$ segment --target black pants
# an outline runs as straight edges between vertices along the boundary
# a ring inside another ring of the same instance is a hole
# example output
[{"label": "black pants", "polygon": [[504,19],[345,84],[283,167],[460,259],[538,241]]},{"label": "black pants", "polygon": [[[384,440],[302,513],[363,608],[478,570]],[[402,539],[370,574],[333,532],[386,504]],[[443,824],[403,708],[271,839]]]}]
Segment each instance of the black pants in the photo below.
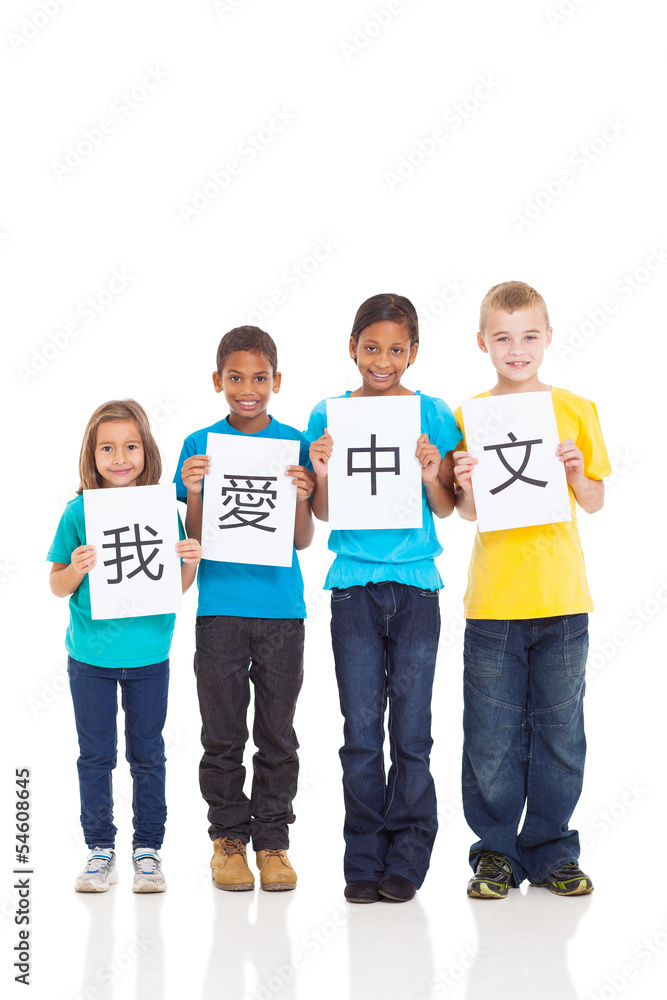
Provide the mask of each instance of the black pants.
[{"label": "black pants", "polygon": [[[294,713],[303,678],[304,622],[299,619],[271,619],[222,616],[197,617],[195,670],[202,723],[202,742],[204,749],[199,771],[201,792],[208,804],[209,832],[212,840],[221,837],[238,838],[247,844],[251,839],[255,850],[286,849],[289,845],[288,824],[295,820],[291,804],[296,793],[298,774],[298,743],[293,726]],[[243,765],[244,748],[248,737],[247,713],[250,697],[250,680],[254,686],[255,708],[253,739],[256,749],[253,759],[253,777],[250,799],[244,792],[245,769]]]}]

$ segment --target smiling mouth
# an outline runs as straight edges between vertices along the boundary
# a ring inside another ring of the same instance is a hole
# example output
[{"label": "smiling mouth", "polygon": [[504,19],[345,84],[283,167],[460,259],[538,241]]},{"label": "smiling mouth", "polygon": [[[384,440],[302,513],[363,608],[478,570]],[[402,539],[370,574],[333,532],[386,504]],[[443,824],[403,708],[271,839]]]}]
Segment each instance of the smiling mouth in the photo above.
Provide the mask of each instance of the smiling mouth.
[{"label": "smiling mouth", "polygon": [[368,372],[372,377],[381,381],[384,381],[388,379],[392,376],[393,372],[383,374],[371,371]]},{"label": "smiling mouth", "polygon": [[512,367],[515,367],[522,368],[529,364],[529,362],[527,361],[514,361],[516,362],[511,362],[507,363]]},{"label": "smiling mouth", "polygon": [[111,471],[113,474],[118,475],[123,475],[128,473],[132,471],[129,467],[128,469],[112,470]]},{"label": "smiling mouth", "polygon": [[237,400],[238,405],[245,409],[251,409],[258,405],[259,400]]}]

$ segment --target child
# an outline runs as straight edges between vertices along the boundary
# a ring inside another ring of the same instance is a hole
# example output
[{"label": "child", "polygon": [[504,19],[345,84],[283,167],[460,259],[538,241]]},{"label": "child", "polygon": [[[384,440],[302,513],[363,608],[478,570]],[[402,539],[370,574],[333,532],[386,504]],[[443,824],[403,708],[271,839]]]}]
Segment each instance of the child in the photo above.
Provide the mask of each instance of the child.
[{"label": "child", "polygon": [[[55,596],[70,596],[70,623],[66,638],[69,677],[80,749],[78,764],[82,828],[90,853],[85,867],[74,882],[76,891],[101,892],[117,881],[114,847],[116,828],[113,823],[111,773],[116,763],[117,682],[120,686],[125,714],[126,752],[133,780],[134,864],[133,892],[159,892],[167,889],[158,852],[163,840],[166,814],[163,728],[166,714],[169,667],[168,656],[175,619],[174,613],[112,620],[92,620],[88,574],[97,562],[94,546],[86,544],[83,489],[118,488],[157,484],[161,474],[161,459],[144,410],[133,399],[105,403],[94,412],[86,428],[79,460],[80,485],[75,498],[67,504],[47,557],[53,564],[49,583]],[[176,548],[182,560],[181,570],[183,591],[191,585],[200,556],[199,542],[193,539],[184,540],[179,518],[180,538]]]},{"label": "child", "polygon": [[[305,604],[299,563],[295,550],[290,568],[202,560],[199,575],[199,603],[196,630],[195,670],[202,723],[203,755],[200,766],[200,789],[208,804],[209,834],[215,845],[211,866],[214,885],[222,890],[241,891],[254,889],[254,876],[247,864],[246,845],[252,838],[262,889],[270,891],[294,889],[297,877],[285,852],[289,845],[288,824],[294,821],[292,802],[297,790],[298,744],[292,724],[302,682]],[[246,326],[228,331],[219,344],[213,381],[216,392],[223,393],[230,410],[228,417],[187,437],[183,445],[175,478],[179,499],[187,499],[186,530],[201,539],[204,478],[211,466],[205,453],[208,433],[246,435],[300,441],[300,465],[286,468],[297,488],[294,549],[307,548],[314,534],[309,500],[313,485],[305,439],[298,431],[267,414],[270,397],[280,389],[276,347],[270,336],[256,327]],[[243,756],[248,733],[246,718],[250,694],[249,681],[253,681],[255,697],[253,779],[250,799],[245,794]]]},{"label": "child", "polygon": [[[344,725],[344,745],[341,750],[345,807],[345,897],[349,902],[370,903],[383,897],[399,901],[411,899],[425,877],[437,828],[436,797],[429,766],[431,741],[431,696],[440,624],[438,591],[442,584],[434,559],[441,552],[431,516],[447,517],[455,507],[451,451],[460,437],[451,411],[442,400],[419,394],[422,432],[416,443],[416,455],[422,465],[422,528],[332,531],[328,546],[337,554],[324,586],[332,591],[332,643]],[[415,360],[418,349],[418,321],[414,305],[402,296],[381,293],[362,303],[355,318],[348,348],[363,381],[360,387],[344,396],[371,398],[415,394],[400,383],[405,371]],[[311,459],[317,479],[312,504],[316,517],[328,519],[327,468],[335,442],[327,432],[325,399],[312,410],[308,428]],[[383,750],[385,709],[388,700],[391,768],[385,779]]]},{"label": "child", "polygon": [[[522,392],[551,392],[560,440],[556,453],[564,466],[569,489],[572,521],[476,534],[465,597],[463,803],[467,822],[480,839],[471,847],[470,860],[475,875],[468,883],[468,896],[500,899],[525,878],[562,896],[592,892],[592,880],[578,867],[579,837],[567,826],[581,791],[585,752],[583,720],[584,675],[588,643],[588,614],[592,606],[576,524],[576,503],[590,514],[602,508],[604,496],[603,478],[611,472],[594,403],[569,392],[542,384],[537,375],[552,334],[544,299],[529,285],[513,281],[494,286],[482,301],[478,345],[489,356],[498,376],[496,385],[482,397]],[[454,454],[458,512],[468,521],[476,518],[473,490],[475,460],[464,450]],[[526,815],[520,832],[516,835],[525,805]]]}]

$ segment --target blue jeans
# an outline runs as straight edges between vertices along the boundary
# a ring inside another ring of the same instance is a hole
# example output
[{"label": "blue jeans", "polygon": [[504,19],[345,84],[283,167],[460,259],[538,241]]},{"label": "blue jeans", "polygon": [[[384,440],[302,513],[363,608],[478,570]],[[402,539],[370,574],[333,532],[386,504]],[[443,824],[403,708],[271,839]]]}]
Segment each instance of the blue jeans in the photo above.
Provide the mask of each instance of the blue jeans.
[{"label": "blue jeans", "polygon": [[117,759],[117,684],[121,689],[122,705],[125,712],[126,757],[129,763],[133,784],[133,848],[144,847],[159,848],[163,841],[166,816],[165,791],[165,759],[162,732],[166,718],[169,671],[169,661],[136,668],[104,668],[86,664],[68,657],[68,670],[80,751],[78,766],[82,827],[87,847],[114,848],[116,830],[113,820],[112,774]]},{"label": "blue jeans", "polygon": [[[583,713],[585,667],[588,648],[588,615],[574,615],[520,620],[467,620],[464,647],[464,706],[463,805],[467,822],[479,839],[471,848],[470,861],[474,869],[477,852],[489,849],[503,854],[512,862],[516,885],[525,878],[538,883],[564,862],[579,860],[579,836],[567,826],[581,792],[586,748]],[[518,829],[525,805],[526,812],[520,833]]]},{"label": "blue jeans", "polygon": [[[340,751],[345,807],[344,835],[346,844],[344,868],[346,882],[361,880],[377,881],[385,873],[399,874],[420,888],[426,874],[437,829],[436,793],[429,767],[431,746],[431,697],[440,624],[438,591],[425,591],[392,581],[332,590],[332,642],[344,727],[344,744]],[[386,777],[384,761],[384,720],[387,703],[389,707],[387,724],[391,765]]]}]

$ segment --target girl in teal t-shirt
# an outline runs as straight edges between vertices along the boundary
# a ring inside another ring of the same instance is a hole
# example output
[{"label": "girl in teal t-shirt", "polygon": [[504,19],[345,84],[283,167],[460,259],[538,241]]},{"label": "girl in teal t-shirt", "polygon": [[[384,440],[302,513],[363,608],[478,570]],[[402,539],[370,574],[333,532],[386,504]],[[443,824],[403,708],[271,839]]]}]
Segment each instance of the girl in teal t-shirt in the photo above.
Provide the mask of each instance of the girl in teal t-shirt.
[{"label": "girl in teal t-shirt", "polygon": [[[102,488],[118,489],[159,483],[162,462],[144,410],[133,400],[106,402],[95,411],[86,427],[79,462],[80,486],[76,497],[65,508],[47,558],[53,564],[50,577],[51,591],[58,597],[70,596],[70,621],[66,639],[69,677],[80,749],[78,766],[83,834],[90,851],[86,865],[75,881],[76,891],[101,892],[117,881],[111,776],[116,760],[117,687],[119,683],[125,716],[126,748],[133,781],[134,867],[133,892],[165,891],[166,885],[157,852],[163,840],[166,815],[164,746],[162,731],[166,716],[169,669],[168,657],[175,616],[170,614],[107,620],[92,620],[88,574],[98,559],[94,547],[86,543],[83,490]],[[191,585],[202,553],[198,541],[185,538],[179,517],[179,541],[176,546],[182,561],[181,570],[183,591]]]},{"label": "girl in teal t-shirt", "polygon": [[[382,896],[402,902],[412,897],[425,877],[437,828],[436,796],[429,765],[431,744],[431,696],[440,625],[439,604],[440,577],[433,558],[441,552],[432,518],[449,516],[455,505],[451,453],[461,437],[450,409],[442,400],[408,390],[400,381],[417,356],[419,338],[416,312],[409,299],[386,293],[369,298],[357,311],[349,343],[350,355],[360,371],[362,386],[345,396],[372,398],[401,395],[419,395],[422,431],[414,446],[422,471],[422,524],[419,528],[331,531],[329,547],[337,554],[324,586],[331,589],[331,632],[336,673],[345,728],[341,756],[345,805],[345,897],[351,902],[374,902]],[[307,433],[317,485],[312,498],[313,513],[322,520],[328,520],[328,462],[336,443],[326,430],[326,400],[312,410]],[[384,767],[384,721],[386,706],[391,766],[387,776]]]}]

